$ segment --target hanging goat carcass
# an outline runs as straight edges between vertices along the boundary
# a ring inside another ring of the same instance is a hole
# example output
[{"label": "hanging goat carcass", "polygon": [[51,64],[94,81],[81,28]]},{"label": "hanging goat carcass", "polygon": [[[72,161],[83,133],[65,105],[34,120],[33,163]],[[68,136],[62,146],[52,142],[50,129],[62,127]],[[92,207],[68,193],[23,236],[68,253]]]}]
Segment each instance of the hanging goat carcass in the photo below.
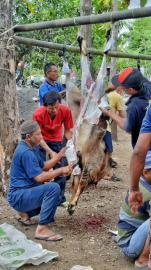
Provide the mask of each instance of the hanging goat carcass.
[{"label": "hanging goat carcass", "polygon": [[[78,200],[81,194],[86,187],[90,184],[97,184],[100,179],[106,175],[106,170],[108,162],[108,157],[104,151],[104,146],[103,137],[105,133],[107,126],[106,118],[102,114],[99,118],[97,123],[95,124],[90,123],[87,119],[83,119],[81,124],[77,131],[75,126],[75,133],[77,132],[76,137],[75,144],[76,149],[79,161],[78,160],[78,164],[81,170],[77,174],[76,168],[73,172],[72,179],[72,195],[69,202],[68,211],[71,215],[73,213]],[[71,92],[68,92],[69,98],[69,105],[71,108],[73,114],[73,118],[77,120],[78,111],[80,111],[80,104],[81,94],[77,87],[70,82],[70,88]]]},{"label": "hanging goat carcass", "polygon": [[[98,101],[102,100],[102,96],[104,95],[103,84],[106,71],[106,66],[105,55],[103,58],[102,64],[97,78],[95,84],[92,81],[91,75],[89,69],[89,63],[88,59],[87,54],[83,53],[81,55],[82,79],[81,87],[82,91],[80,92],[78,88],[67,78],[67,102],[70,107],[72,111],[75,123],[74,134],[74,140],[76,149],[79,159],[79,166],[81,170],[81,173],[76,171],[76,167],[73,172],[72,195],[69,202],[68,211],[71,215],[73,213],[78,200],[80,195],[85,188],[91,183],[96,185],[100,179],[106,175],[106,170],[108,162],[108,155],[104,151],[104,146],[103,139],[107,126],[107,120],[105,116],[103,116],[98,108]],[[80,105],[82,100],[82,106]]]}]

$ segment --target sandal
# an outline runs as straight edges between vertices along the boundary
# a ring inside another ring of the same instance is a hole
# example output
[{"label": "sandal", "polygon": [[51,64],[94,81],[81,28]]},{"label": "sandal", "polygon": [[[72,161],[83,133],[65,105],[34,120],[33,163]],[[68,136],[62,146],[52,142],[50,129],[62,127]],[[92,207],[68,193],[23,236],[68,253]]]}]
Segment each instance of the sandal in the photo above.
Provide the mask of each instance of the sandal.
[{"label": "sandal", "polygon": [[26,226],[32,226],[38,224],[36,220],[32,220],[29,218],[28,218],[25,220],[21,219],[23,218],[18,218],[17,221],[23,225]]},{"label": "sandal", "polygon": [[148,270],[148,265],[146,262],[143,266],[143,263],[142,265],[137,262],[135,262],[134,267],[135,270]]},{"label": "sandal", "polygon": [[111,181],[116,182],[121,181],[121,178],[117,177],[114,173],[112,177],[111,176]]},{"label": "sandal", "polygon": [[35,236],[35,239],[39,240],[52,241],[59,241],[63,239],[63,237],[59,234],[49,234],[51,235],[43,236]]}]

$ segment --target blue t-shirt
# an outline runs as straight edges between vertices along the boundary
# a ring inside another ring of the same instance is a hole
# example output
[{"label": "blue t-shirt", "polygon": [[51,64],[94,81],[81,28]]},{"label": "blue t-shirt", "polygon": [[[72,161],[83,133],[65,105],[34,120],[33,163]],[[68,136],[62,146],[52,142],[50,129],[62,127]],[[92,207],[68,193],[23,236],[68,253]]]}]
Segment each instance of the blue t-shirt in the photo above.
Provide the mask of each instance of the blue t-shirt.
[{"label": "blue t-shirt", "polygon": [[137,95],[134,95],[130,97],[126,104],[127,106],[127,117],[125,125],[125,130],[130,133],[131,133],[131,140],[133,149],[137,141],[141,127],[142,123],[144,117],[146,112],[149,105],[149,99],[148,95],[145,90],[140,90]]},{"label": "blue t-shirt", "polygon": [[16,149],[15,150],[12,160],[10,174],[10,192],[20,189],[30,188],[36,186],[40,185],[42,184],[35,181],[37,180],[34,180],[34,177],[39,176],[37,175],[41,174],[42,170],[44,164],[41,158],[39,151],[37,147],[33,148],[30,148],[24,141],[20,141]]},{"label": "blue t-shirt", "polygon": [[147,111],[143,120],[141,128],[140,133],[150,133],[151,131],[151,105],[150,105]]},{"label": "blue t-shirt", "polygon": [[39,89],[39,95],[40,105],[43,105],[43,98],[46,93],[50,91],[55,91],[60,92],[64,90],[64,86],[57,82],[53,83],[55,84],[50,84],[46,79],[42,84]]}]

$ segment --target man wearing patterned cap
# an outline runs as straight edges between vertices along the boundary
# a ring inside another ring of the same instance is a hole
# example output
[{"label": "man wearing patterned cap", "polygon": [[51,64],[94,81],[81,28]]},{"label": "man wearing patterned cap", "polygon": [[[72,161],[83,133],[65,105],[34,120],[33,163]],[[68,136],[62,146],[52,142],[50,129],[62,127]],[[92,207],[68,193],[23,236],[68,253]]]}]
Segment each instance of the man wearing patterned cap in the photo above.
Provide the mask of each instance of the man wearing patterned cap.
[{"label": "man wearing patterned cap", "polygon": [[42,139],[41,131],[39,126],[36,122],[32,120],[28,120],[23,123],[21,127],[21,140],[15,150],[12,160],[10,174],[10,185],[8,195],[8,201],[11,207],[15,209],[19,213],[20,217],[19,221],[24,225],[32,225],[36,223],[31,218],[39,214],[39,220],[37,228],[35,232],[35,238],[51,241],[55,241],[63,239],[61,236],[55,234],[49,229],[48,224],[54,221],[54,216],[56,211],[60,196],[60,188],[58,184],[51,181],[56,177],[60,175],[69,175],[72,171],[71,166],[67,166],[50,171],[50,170],[64,155],[64,148],[50,160],[45,162],[42,160],[37,147]]},{"label": "man wearing patterned cap", "polygon": [[108,111],[102,108],[101,107],[102,112],[108,116],[114,121],[116,122],[118,126],[126,131],[131,134],[131,141],[133,149],[137,141],[143,118],[144,118],[146,111],[149,105],[149,100],[151,97],[151,84],[141,73],[138,69],[135,69],[131,67],[128,67],[123,70],[117,75],[114,76],[111,81],[112,83],[112,87],[107,91],[112,91],[116,89],[118,87],[122,87],[125,93],[130,96],[126,104],[127,108],[126,113],[127,111],[126,118],[123,118],[118,115],[110,110]]}]

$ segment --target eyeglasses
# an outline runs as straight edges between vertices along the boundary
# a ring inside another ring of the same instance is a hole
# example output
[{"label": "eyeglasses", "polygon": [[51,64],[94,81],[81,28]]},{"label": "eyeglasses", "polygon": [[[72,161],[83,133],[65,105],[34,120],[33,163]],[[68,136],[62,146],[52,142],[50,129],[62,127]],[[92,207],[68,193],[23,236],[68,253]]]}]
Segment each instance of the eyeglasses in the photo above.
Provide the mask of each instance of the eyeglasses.
[{"label": "eyeglasses", "polygon": [[55,70],[51,70],[47,71],[47,73],[57,73],[59,71]]}]

